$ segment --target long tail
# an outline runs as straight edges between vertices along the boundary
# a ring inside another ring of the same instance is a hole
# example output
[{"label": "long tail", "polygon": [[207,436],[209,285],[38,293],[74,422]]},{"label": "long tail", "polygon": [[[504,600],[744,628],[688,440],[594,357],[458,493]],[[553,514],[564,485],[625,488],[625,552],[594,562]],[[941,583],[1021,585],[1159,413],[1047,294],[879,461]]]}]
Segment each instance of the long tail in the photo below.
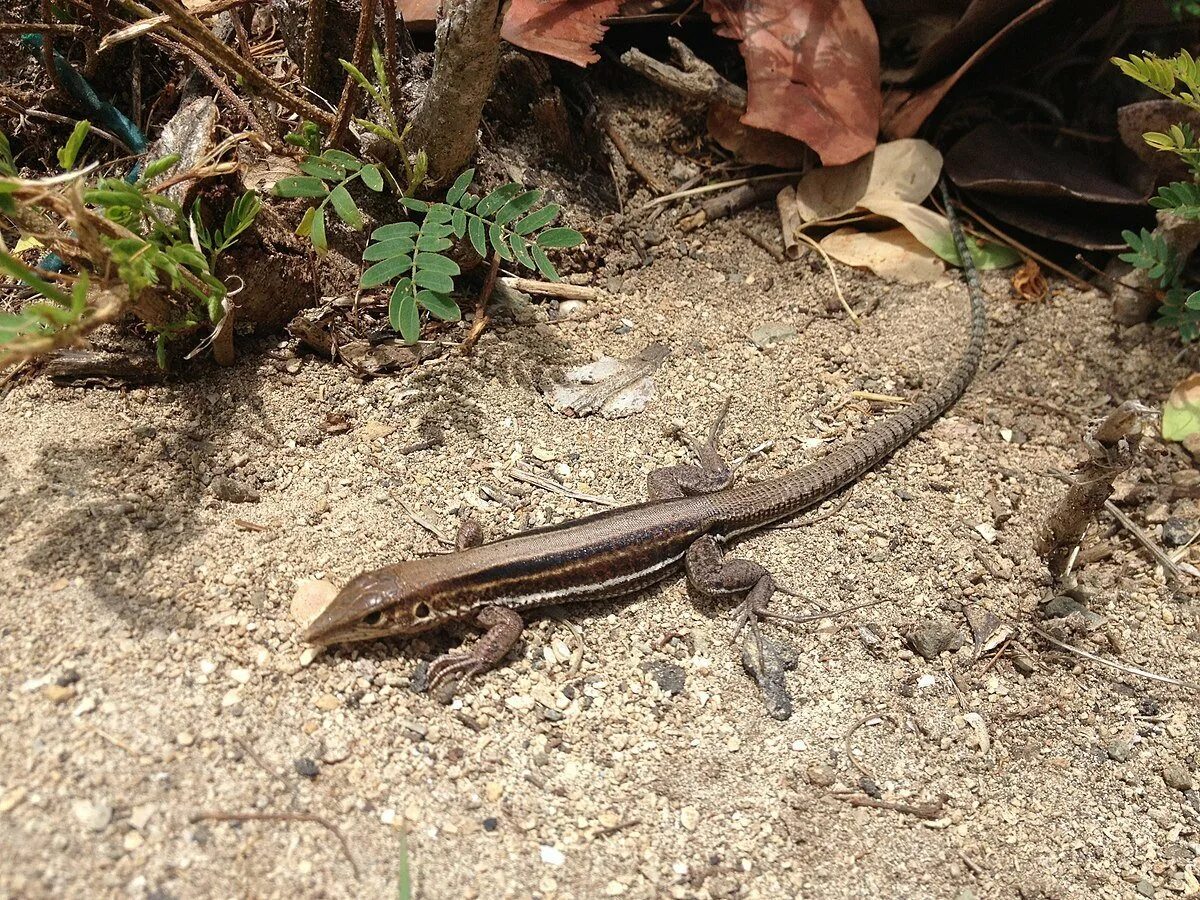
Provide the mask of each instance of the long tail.
[{"label": "long tail", "polygon": [[967,388],[978,369],[986,333],[985,302],[977,271],[952,203],[944,177],[940,186],[950,228],[961,262],[970,301],[969,341],[963,356],[935,387],[912,405],[876,423],[854,440],[837,447],[822,459],[793,474],[728,492],[739,496],[728,508],[732,530],[744,530],[737,521],[746,501],[751,500],[750,506],[772,509],[765,519],[778,519],[804,510],[857,479],[927,427],[955,404]]}]

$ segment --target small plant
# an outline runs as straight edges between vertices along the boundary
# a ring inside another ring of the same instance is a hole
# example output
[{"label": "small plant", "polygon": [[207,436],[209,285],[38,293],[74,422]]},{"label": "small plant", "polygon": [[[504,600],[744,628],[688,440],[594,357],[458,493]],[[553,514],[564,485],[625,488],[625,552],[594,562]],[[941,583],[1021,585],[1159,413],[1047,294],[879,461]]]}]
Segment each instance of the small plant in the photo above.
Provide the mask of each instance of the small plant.
[{"label": "small plant", "polygon": [[284,140],[306,152],[299,166],[305,175],[280,179],[273,191],[279,197],[315,199],[321,201],[306,212],[296,232],[299,236],[308,236],[319,253],[327,252],[326,215],[329,206],[345,225],[356,231],[363,228],[363,217],[347,187],[358,179],[371,191],[380,193],[387,181],[397,195],[412,196],[425,179],[428,159],[422,149],[410,160],[405,144],[409,126],[401,127],[396,117],[386,76],[385,61],[377,46],[373,47],[372,57],[376,79],[372,81],[350,62],[339,60],[350,76],[375,102],[382,112],[385,124],[381,125],[362,118],[354,119],[358,125],[395,146],[404,167],[404,185],[400,184],[387,167],[378,163],[369,163],[347,152],[336,149],[321,150],[321,133],[316,123],[306,122]]},{"label": "small plant", "polygon": [[561,211],[557,203],[539,207],[541,190],[525,190],[515,182],[502,185],[481,198],[467,192],[476,171],[470,168],[461,174],[450,187],[443,202],[427,202],[406,197],[400,202],[411,211],[423,216],[421,223],[401,222],[376,228],[362,259],[373,264],[362,273],[360,287],[367,289],[394,282],[389,307],[389,321],[409,344],[419,338],[419,307],[445,321],[459,321],[462,313],[451,295],[460,266],[444,254],[453,244],[452,238],[467,238],[481,258],[493,253],[501,259],[538,271],[550,281],[559,277],[545,250],[574,247],[584,242],[581,233],[569,228],[548,228]]},{"label": "small plant", "polygon": [[[205,228],[197,206],[186,216],[179,204],[151,183],[180,161],[175,155],[152,161],[133,182],[117,178],[87,179],[87,170],[73,170],[90,126],[81,121],[57,155],[65,174],[32,182],[18,178],[7,139],[0,135],[0,208],[16,226],[25,245],[51,247],[80,270],[78,277],[37,271],[24,264],[0,243],[0,270],[29,287],[47,302],[32,303],[0,320],[0,361],[39,353],[72,343],[100,323],[113,319],[128,305],[159,335],[160,358],[164,336],[174,335],[200,324],[204,318],[215,324],[224,316],[225,285],[212,273],[216,259],[251,225],[261,206],[250,192],[237,201],[222,226],[212,231]],[[161,288],[171,295],[167,304],[140,303],[148,288]],[[50,281],[54,278],[73,285],[68,294]]]},{"label": "small plant", "polygon": [[[1186,262],[1162,234],[1143,229],[1138,233],[1126,230],[1121,234],[1130,249],[1119,257],[1141,272],[1161,291],[1160,324],[1176,329],[1184,341],[1192,341],[1200,337],[1200,291],[1190,291],[1183,283],[1182,274]],[[1147,132],[1143,136],[1148,145],[1158,150],[1175,154],[1184,162],[1192,176],[1192,181],[1177,181],[1161,187],[1149,202],[1152,207],[1189,221],[1200,222],[1200,144],[1193,129],[1188,124],[1176,124],[1161,132]],[[1174,57],[1164,59],[1151,54],[1111,60],[1123,73],[1155,91],[1191,109],[1200,111],[1200,64],[1184,49]],[[1191,3],[1176,4],[1189,13]]]},{"label": "small plant", "polygon": [[363,217],[347,187],[360,180],[370,191],[379,192],[384,189],[384,176],[380,166],[366,163],[349,153],[334,148],[319,152],[320,134],[315,124],[307,121],[299,131],[287,137],[288,142],[306,149],[306,156],[299,165],[304,175],[285,178],[275,184],[274,193],[279,197],[318,199],[319,203],[306,211],[296,231],[297,235],[308,236],[319,253],[329,250],[326,235],[327,211],[330,206],[339,219],[353,230],[361,230],[364,224]]}]

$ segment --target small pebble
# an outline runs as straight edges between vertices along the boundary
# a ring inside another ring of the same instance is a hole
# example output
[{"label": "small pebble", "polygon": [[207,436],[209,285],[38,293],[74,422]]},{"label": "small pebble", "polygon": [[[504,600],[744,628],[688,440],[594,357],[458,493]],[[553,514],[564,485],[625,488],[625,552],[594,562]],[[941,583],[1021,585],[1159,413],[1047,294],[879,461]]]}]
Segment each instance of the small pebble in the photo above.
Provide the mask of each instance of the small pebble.
[{"label": "small pebble", "polygon": [[1173,761],[1167,765],[1163,772],[1163,780],[1170,787],[1180,791],[1188,791],[1193,789],[1194,781],[1188,769],[1179,761]]},{"label": "small pebble", "polygon": [[565,864],[566,858],[562,851],[550,845],[541,845],[539,851],[542,862],[548,865],[561,866]]},{"label": "small pebble", "polygon": [[700,815],[697,807],[690,805],[683,807],[680,811],[680,822],[683,828],[688,831],[695,831],[698,826],[700,819]]},{"label": "small pebble", "polygon": [[72,811],[76,818],[88,829],[96,832],[103,831],[111,822],[113,815],[113,808],[108,804],[103,802],[95,803],[85,800],[75,800],[72,805]]},{"label": "small pebble", "polygon": [[297,774],[306,778],[315,778],[319,773],[319,769],[317,764],[313,759],[306,757],[303,757],[293,760],[293,767]]}]

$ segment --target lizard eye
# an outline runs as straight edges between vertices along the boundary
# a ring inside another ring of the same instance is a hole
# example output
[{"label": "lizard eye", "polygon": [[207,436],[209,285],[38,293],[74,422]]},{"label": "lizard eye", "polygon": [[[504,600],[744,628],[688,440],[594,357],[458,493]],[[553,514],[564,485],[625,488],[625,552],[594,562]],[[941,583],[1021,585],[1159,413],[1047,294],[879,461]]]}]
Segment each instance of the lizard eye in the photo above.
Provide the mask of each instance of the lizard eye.
[{"label": "lizard eye", "polygon": [[417,620],[422,620],[429,617],[431,614],[431,610],[429,606],[426,602],[422,601],[415,604],[412,610],[413,617]]},{"label": "lizard eye", "polygon": [[369,627],[377,625],[381,620],[383,615],[381,611],[377,610],[365,615],[362,620],[363,624]]}]

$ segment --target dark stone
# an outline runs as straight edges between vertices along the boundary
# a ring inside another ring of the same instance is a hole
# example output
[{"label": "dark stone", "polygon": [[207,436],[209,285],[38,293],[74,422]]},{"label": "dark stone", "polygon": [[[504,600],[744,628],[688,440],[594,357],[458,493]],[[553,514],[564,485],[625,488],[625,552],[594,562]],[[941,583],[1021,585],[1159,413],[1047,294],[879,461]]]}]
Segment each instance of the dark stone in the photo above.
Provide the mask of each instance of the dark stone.
[{"label": "dark stone", "polygon": [[1180,547],[1188,543],[1195,531],[1195,523],[1179,517],[1172,516],[1166,520],[1162,527],[1162,539],[1167,546]]},{"label": "dark stone", "polygon": [[663,692],[672,695],[680,694],[684,691],[686,682],[686,672],[682,667],[674,663],[660,662],[644,662],[641,667],[657,684]]},{"label": "dark stone", "polygon": [[75,684],[81,680],[81,675],[77,670],[71,669],[61,674],[56,680],[57,686],[66,687]]},{"label": "dark stone", "polygon": [[1080,615],[1087,629],[1092,630],[1105,624],[1107,618],[1092,611],[1073,598],[1065,595],[1059,595],[1052,598],[1042,609],[1042,617],[1047,620],[1068,618],[1073,615]]},{"label": "dark stone", "polygon": [[293,766],[298,775],[307,778],[315,778],[319,772],[318,764],[312,759],[307,757],[304,757],[293,760]]},{"label": "dark stone", "polygon": [[215,498],[228,502],[237,503],[245,503],[258,502],[260,498],[259,493],[248,485],[224,475],[220,475],[213,478],[209,486],[210,491]]},{"label": "dark stone", "polygon": [[488,817],[483,820],[482,825],[483,829],[488,832],[493,832],[497,830],[498,826],[498,820],[493,817]]},{"label": "dark stone", "polygon": [[958,628],[947,623],[926,620],[906,636],[906,641],[912,650],[928,661],[933,661],[943,652],[952,652],[962,647],[965,641],[964,636]]}]

